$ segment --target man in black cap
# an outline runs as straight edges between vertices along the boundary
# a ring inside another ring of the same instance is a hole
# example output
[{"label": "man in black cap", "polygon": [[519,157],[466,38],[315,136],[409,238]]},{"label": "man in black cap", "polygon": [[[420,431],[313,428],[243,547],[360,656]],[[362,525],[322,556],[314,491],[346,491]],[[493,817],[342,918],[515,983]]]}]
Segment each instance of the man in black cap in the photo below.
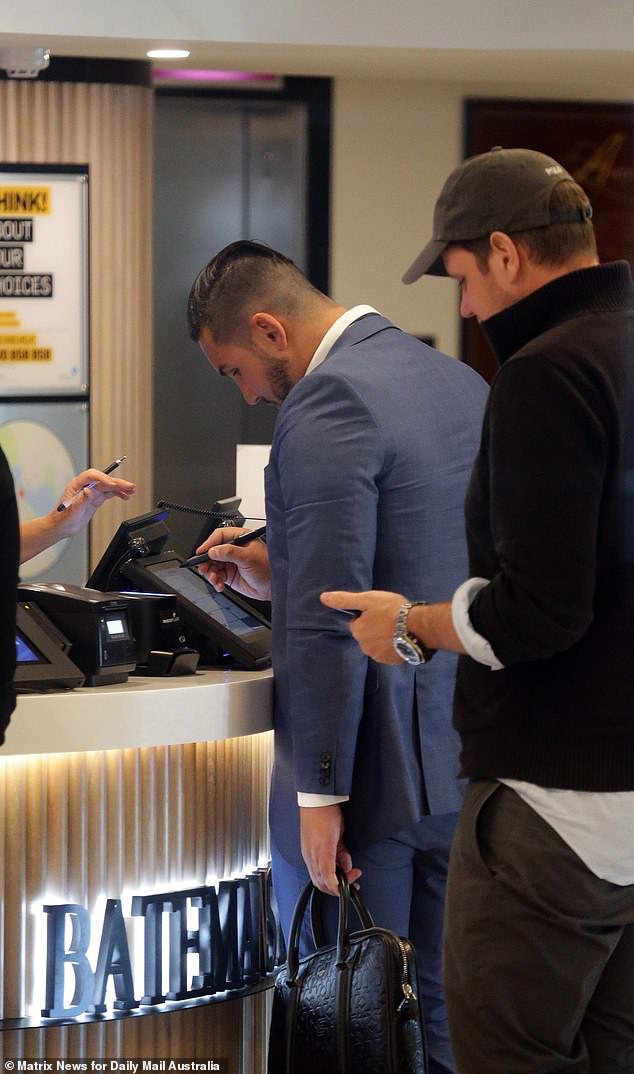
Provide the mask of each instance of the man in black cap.
[{"label": "man in black cap", "polygon": [[362,612],[349,628],[367,655],[382,662],[422,659],[436,648],[461,652],[453,717],[462,739],[461,774],[470,781],[452,852],[446,914],[445,987],[458,1074],[603,1074],[634,1069],[634,676],[631,665],[634,612],[634,286],[627,262],[599,265],[588,198],[554,159],[533,151],[496,149],[466,161],[450,175],[435,207],[433,236],[406,274],[405,283],[426,274],[449,275],[460,281],[462,315],[479,318],[501,364],[492,386],[465,506],[471,576],[446,604],[409,604],[403,595],[383,592],[324,594],[323,603]]}]

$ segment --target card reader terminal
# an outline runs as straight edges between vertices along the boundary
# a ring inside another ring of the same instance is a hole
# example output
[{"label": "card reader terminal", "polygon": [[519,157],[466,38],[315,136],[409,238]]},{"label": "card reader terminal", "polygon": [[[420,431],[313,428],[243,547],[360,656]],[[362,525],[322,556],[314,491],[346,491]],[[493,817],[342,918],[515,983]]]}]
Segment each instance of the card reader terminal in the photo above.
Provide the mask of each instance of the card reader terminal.
[{"label": "card reader terminal", "polygon": [[85,674],[85,686],[107,685],[126,681],[136,664],[136,644],[132,631],[128,602],[119,594],[101,592],[69,584],[48,582],[24,584],[18,587],[18,600],[35,603],[63,633],[71,643],[69,655],[74,664]]}]

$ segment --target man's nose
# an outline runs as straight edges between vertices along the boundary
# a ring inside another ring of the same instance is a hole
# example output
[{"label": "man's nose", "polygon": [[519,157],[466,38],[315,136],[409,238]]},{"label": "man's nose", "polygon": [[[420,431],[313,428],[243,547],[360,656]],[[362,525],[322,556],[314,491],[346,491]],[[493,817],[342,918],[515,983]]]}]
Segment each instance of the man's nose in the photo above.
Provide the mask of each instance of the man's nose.
[{"label": "man's nose", "polygon": [[466,319],[474,316],[474,313],[467,300],[462,296],[460,303],[460,313],[461,317]]},{"label": "man's nose", "polygon": [[247,405],[253,406],[259,401],[259,397],[248,385],[243,382],[239,382],[239,389]]}]

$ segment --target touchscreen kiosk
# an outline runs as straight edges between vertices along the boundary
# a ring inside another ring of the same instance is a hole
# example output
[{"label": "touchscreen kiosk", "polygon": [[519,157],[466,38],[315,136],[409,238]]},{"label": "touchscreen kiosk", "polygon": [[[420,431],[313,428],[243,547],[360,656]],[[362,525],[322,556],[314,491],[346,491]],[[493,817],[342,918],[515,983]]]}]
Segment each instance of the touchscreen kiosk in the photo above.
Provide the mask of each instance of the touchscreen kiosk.
[{"label": "touchscreen kiosk", "polygon": [[190,643],[201,651],[202,663],[225,664],[228,657],[246,669],[257,669],[269,666],[271,653],[271,631],[269,621],[238,595],[229,590],[219,593],[193,568],[181,568],[182,558],[173,552],[166,552],[161,555],[129,560],[122,568],[124,575],[134,584],[155,592],[176,593],[182,620]]},{"label": "touchscreen kiosk", "polygon": [[166,521],[168,509],[150,512],[122,522],[110,542],[86,583],[86,587],[104,592],[114,592],[126,587],[122,569],[123,565],[131,558],[155,555],[164,549],[170,534]]},{"label": "touchscreen kiosk", "polygon": [[69,689],[84,684],[84,674],[70,659],[67,654],[68,642],[40,610],[28,602],[18,602],[16,618],[16,667],[14,682],[17,691],[35,691],[51,689]]}]

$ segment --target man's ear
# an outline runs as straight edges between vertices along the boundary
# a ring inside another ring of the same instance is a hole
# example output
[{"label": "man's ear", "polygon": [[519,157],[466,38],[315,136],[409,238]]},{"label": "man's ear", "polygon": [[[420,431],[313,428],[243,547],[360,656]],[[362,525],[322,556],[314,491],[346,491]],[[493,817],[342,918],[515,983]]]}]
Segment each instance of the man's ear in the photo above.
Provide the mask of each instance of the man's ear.
[{"label": "man's ear", "polygon": [[251,329],[251,341],[266,351],[274,350],[278,352],[286,350],[288,343],[287,333],[283,323],[271,314],[264,312],[259,312],[251,315],[249,321]]},{"label": "man's ear", "polygon": [[493,231],[488,238],[491,250],[489,265],[499,276],[507,282],[514,282],[521,268],[521,258],[519,248],[507,233],[500,231]]}]

